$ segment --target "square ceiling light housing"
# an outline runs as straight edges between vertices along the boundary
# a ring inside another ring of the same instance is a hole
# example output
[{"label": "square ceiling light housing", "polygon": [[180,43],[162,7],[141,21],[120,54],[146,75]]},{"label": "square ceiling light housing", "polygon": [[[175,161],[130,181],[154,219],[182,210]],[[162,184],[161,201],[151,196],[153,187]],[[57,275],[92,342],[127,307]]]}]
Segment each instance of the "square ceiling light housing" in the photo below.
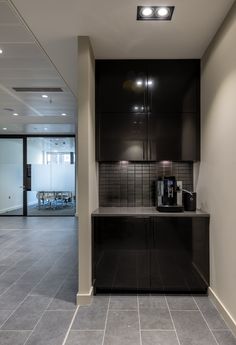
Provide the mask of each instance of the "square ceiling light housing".
[{"label": "square ceiling light housing", "polygon": [[171,20],[174,10],[175,7],[173,6],[138,6],[137,9],[137,20],[141,20],[145,21],[150,20],[157,20],[162,21]]}]

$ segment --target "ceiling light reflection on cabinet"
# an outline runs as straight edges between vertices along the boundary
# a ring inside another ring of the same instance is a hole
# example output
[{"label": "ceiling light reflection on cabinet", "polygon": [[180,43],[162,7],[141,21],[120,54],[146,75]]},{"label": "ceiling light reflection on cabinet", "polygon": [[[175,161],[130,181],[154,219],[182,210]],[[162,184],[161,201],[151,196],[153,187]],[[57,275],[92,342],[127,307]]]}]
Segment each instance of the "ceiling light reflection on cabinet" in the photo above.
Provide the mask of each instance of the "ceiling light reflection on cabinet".
[{"label": "ceiling light reflection on cabinet", "polygon": [[137,86],[142,86],[143,85],[143,81],[141,80],[137,80],[136,83]]},{"label": "ceiling light reflection on cabinet", "polygon": [[0,54],[3,54],[3,51],[0,47]]},{"label": "ceiling light reflection on cabinet", "polygon": [[13,116],[18,116],[20,114],[16,113],[13,113]]},{"label": "ceiling light reflection on cabinet", "polygon": [[48,95],[44,94],[43,93],[42,98],[46,98],[44,99],[48,98]]}]

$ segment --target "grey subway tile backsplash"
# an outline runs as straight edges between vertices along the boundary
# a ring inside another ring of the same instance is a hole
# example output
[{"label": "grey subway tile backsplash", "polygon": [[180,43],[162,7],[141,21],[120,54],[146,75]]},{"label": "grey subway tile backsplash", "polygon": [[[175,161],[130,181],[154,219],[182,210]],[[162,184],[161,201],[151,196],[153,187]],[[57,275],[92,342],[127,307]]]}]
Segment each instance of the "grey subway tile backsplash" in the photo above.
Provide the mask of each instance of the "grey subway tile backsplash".
[{"label": "grey subway tile backsplash", "polygon": [[112,162],[108,163],[99,163],[99,205],[105,207],[135,207],[139,206],[146,207],[154,206],[155,202],[155,182],[159,176],[176,176],[177,180],[183,181],[183,188],[192,191],[193,189],[193,163],[189,162],[138,162]]}]

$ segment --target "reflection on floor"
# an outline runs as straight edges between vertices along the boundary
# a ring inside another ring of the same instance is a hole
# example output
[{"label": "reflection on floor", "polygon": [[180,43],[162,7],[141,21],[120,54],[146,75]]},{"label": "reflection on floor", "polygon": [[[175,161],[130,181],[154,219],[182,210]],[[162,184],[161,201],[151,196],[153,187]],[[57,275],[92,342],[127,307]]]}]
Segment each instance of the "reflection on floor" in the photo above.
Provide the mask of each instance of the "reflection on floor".
[{"label": "reflection on floor", "polygon": [[[38,203],[34,205],[28,206],[28,215],[31,216],[67,216],[67,215],[71,216],[75,215],[76,210],[75,209],[75,204],[69,204],[62,207],[54,207],[56,208],[48,207],[44,207],[38,208]],[[24,209],[20,208],[19,209],[7,212],[1,215],[11,216],[9,215],[21,215],[23,214],[23,210]]]},{"label": "reflection on floor", "polygon": [[208,297],[174,296],[113,296],[95,296],[90,306],[82,306],[76,309],[75,300],[77,289],[77,220],[72,217],[59,218],[55,217],[34,217],[30,218],[20,217],[2,217],[0,224],[0,345],[7,345],[177,345],[236,345],[236,341],[218,312],[210,301]]}]

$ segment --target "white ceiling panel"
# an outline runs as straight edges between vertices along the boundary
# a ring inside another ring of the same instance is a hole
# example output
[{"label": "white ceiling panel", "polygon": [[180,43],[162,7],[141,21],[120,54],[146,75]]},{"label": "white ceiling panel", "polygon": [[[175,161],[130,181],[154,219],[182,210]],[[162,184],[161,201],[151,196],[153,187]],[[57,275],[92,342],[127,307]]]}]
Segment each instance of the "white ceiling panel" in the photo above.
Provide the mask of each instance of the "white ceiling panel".
[{"label": "white ceiling panel", "polygon": [[30,43],[35,42],[34,38],[29,31],[20,24],[18,25],[12,25],[10,26],[0,25],[0,44],[3,43]]},{"label": "white ceiling panel", "polygon": [[8,58],[0,57],[0,62],[1,68],[9,68],[9,69],[13,68],[33,69],[37,69],[38,67],[42,68],[46,68],[48,65],[48,61],[46,57],[38,58]]},{"label": "white ceiling panel", "polygon": [[[44,127],[48,127],[47,133],[63,132],[74,133],[74,124],[77,111],[77,102],[74,96],[57,70],[36,40],[30,30],[25,26],[24,22],[10,3],[0,1],[0,48],[4,51],[0,58],[0,133],[4,134],[15,133],[45,132]],[[16,92],[12,87],[59,87],[63,89],[63,93],[50,93],[48,100],[42,99],[42,92]],[[61,116],[62,112],[68,114],[68,116]],[[19,114],[18,116],[13,116],[13,112]],[[6,127],[7,131],[2,130]]]},{"label": "white ceiling panel", "polygon": [[[45,58],[45,53],[34,43],[19,43],[10,44],[4,43],[6,44],[1,44],[1,48],[3,49],[4,53],[1,58]],[[0,28],[1,30],[1,25]]]},{"label": "white ceiling panel", "polygon": [[19,24],[20,22],[19,17],[18,19],[14,13],[13,13],[11,8],[10,8],[8,3],[6,2],[0,2],[0,22],[1,26],[3,23],[4,25],[9,24]]}]

